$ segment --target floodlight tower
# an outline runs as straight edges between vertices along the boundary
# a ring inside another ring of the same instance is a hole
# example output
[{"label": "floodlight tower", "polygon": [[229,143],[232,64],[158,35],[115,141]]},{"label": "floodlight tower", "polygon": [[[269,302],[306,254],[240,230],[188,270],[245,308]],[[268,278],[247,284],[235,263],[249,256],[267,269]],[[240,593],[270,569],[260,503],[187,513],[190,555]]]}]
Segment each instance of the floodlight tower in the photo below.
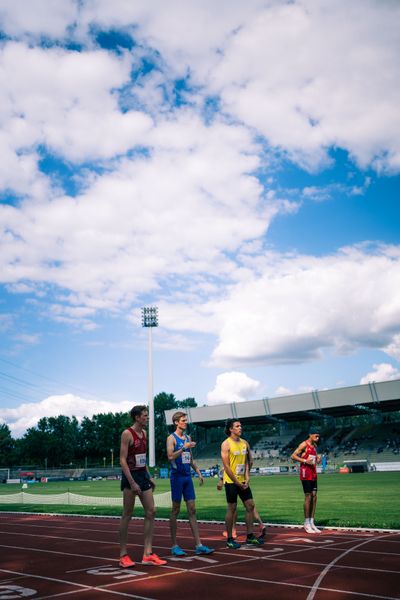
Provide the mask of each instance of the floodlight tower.
[{"label": "floodlight tower", "polygon": [[158,327],[158,307],[142,307],[142,326],[148,329],[148,394],[149,416],[149,467],[155,467],[155,429],[154,406],[153,383],[153,371],[152,348],[152,327]]}]

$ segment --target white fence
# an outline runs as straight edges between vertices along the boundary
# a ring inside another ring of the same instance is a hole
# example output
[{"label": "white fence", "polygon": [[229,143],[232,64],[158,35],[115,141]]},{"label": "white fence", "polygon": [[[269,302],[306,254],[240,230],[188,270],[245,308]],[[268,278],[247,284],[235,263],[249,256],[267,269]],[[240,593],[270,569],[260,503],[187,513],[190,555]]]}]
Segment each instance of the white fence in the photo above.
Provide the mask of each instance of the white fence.
[{"label": "white fence", "polygon": [[400,471],[400,462],[398,461],[396,462],[376,462],[371,464],[374,470],[379,471]]},{"label": "white fence", "polygon": [[[75,505],[104,506],[118,506],[122,507],[122,497],[108,497],[86,496],[68,492],[60,494],[32,494],[23,492],[12,494],[0,494],[0,503],[5,504],[32,504],[55,505]],[[161,494],[155,494],[154,498],[156,506],[161,507],[169,507],[171,504],[171,496],[169,491]]]}]

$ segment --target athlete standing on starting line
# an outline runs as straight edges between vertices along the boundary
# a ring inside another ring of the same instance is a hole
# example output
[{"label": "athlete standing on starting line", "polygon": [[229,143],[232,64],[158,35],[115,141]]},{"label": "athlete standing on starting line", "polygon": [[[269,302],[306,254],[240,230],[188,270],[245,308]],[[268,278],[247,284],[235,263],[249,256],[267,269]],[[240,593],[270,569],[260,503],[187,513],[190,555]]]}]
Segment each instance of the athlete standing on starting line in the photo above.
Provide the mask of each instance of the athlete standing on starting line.
[{"label": "athlete standing on starting line", "polygon": [[127,568],[136,565],[129,556],[127,550],[127,538],[129,522],[133,512],[136,496],[140,498],[144,511],[144,552],[142,562],[144,564],[164,565],[167,561],[160,559],[152,550],[152,542],[155,513],[155,507],[153,493],[155,482],[151,477],[146,462],[146,453],[147,447],[145,430],[148,420],[148,410],[146,406],[140,405],[132,408],[130,415],[134,424],[122,433],[120,451],[120,462],[122,469],[121,490],[123,494],[123,513],[121,518],[119,530],[120,546],[120,567]]},{"label": "athlete standing on starting line", "polygon": [[237,497],[239,496],[243,503],[246,511],[245,517],[247,529],[247,534],[246,543],[258,546],[264,542],[256,537],[253,532],[254,522],[254,509],[255,507],[251,490],[249,486],[249,464],[250,448],[248,442],[241,438],[242,427],[240,421],[236,419],[230,419],[226,422],[225,433],[228,437],[221,445],[221,455],[224,471],[223,478],[227,503],[226,523],[227,537],[227,547],[234,549],[240,548],[241,545],[233,539],[233,525],[235,514],[237,507]]},{"label": "athlete standing on starting line", "polygon": [[291,456],[292,459],[300,463],[300,478],[305,496],[304,503],[304,515],[305,517],[304,528],[307,533],[322,533],[314,524],[314,518],[317,500],[317,469],[316,465],[321,461],[320,457],[317,453],[317,445],[321,436],[312,429],[313,433],[309,433],[309,438],[301,443]]},{"label": "athlete standing on starting line", "polygon": [[175,432],[168,436],[167,441],[167,453],[171,466],[170,483],[171,487],[172,507],[170,519],[170,527],[172,543],[171,554],[178,557],[182,557],[186,555],[185,551],[177,544],[177,518],[180,512],[182,495],[186,503],[189,521],[193,536],[195,540],[195,552],[197,555],[204,554],[211,554],[214,550],[202,544],[200,537],[196,515],[195,498],[195,493],[191,473],[191,468],[197,473],[200,485],[203,485],[203,478],[201,473],[193,459],[191,450],[196,444],[186,432],[187,428],[188,420],[186,413],[179,411],[172,416],[172,421],[176,428]]}]

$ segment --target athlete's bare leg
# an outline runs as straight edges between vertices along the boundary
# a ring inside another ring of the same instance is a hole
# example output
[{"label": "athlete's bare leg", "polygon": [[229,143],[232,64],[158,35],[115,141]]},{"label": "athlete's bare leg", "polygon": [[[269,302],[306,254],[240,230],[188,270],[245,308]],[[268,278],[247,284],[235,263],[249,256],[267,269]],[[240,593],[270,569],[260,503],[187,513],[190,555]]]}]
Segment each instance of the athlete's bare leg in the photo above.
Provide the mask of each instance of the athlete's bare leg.
[{"label": "athlete's bare leg", "polygon": [[177,545],[177,519],[180,512],[180,508],[181,504],[182,503],[173,501],[172,506],[170,518],[170,529],[172,545],[173,546]]},{"label": "athlete's bare leg", "polygon": [[196,547],[202,544],[200,539],[196,514],[195,500],[188,500],[186,502],[189,521],[190,525],[195,541]]},{"label": "athlete's bare leg", "polygon": [[247,530],[247,535],[249,535],[253,534],[254,520],[254,510],[255,506],[254,501],[253,499],[249,499],[244,502],[244,505],[246,510],[245,514],[245,518]]},{"label": "athlete's bare leg", "polygon": [[154,501],[153,493],[152,489],[148,489],[142,493],[140,498],[143,506],[144,512],[144,556],[152,555],[152,543],[154,524],[154,520],[156,511]]},{"label": "athlete's bare leg", "polygon": [[311,509],[312,499],[312,495],[311,493],[307,493],[305,494],[304,505],[304,513],[305,519],[307,519],[311,518]]},{"label": "athlete's bare leg", "polygon": [[317,500],[317,494],[314,490],[314,492],[312,492],[311,504],[310,517],[313,518],[314,518],[316,508]]},{"label": "athlete's bare leg", "polygon": [[234,520],[234,516],[237,509],[237,503],[228,503],[227,505],[227,509],[225,521],[226,529],[228,537],[229,538],[233,537],[232,536],[232,532]]},{"label": "athlete's bare leg", "polygon": [[120,555],[121,557],[128,554],[127,549],[127,544],[128,528],[130,520],[132,516],[135,502],[136,494],[129,488],[125,488],[123,491],[123,511],[120,522],[119,529]]}]

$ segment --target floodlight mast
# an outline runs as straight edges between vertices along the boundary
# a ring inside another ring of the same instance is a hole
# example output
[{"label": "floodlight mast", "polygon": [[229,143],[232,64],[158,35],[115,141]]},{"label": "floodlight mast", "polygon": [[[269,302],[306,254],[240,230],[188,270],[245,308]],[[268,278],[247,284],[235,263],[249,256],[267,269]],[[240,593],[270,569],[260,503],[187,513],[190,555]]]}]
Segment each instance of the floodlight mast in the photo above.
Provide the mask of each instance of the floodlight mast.
[{"label": "floodlight mast", "polygon": [[158,327],[158,307],[142,307],[142,326],[148,329],[148,394],[149,416],[149,467],[155,467],[155,428],[154,405],[153,382],[153,369],[152,346],[152,327]]}]

